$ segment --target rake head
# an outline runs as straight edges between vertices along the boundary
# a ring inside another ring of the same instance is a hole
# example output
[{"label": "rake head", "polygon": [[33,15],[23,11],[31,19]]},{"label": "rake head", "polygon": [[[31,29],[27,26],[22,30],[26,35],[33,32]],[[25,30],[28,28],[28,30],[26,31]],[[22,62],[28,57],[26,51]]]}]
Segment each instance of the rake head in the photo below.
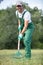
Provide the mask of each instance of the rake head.
[{"label": "rake head", "polygon": [[22,58],[23,57],[21,52],[17,51],[19,52],[15,53],[14,57],[17,58]]}]

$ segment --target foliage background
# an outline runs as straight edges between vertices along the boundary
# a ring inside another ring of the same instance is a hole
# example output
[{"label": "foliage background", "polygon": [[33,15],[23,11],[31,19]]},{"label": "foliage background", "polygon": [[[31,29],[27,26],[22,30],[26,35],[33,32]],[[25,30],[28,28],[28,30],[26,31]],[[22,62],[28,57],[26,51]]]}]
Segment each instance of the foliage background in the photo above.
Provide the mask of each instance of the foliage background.
[{"label": "foliage background", "polygon": [[[0,49],[17,49],[17,44],[18,34],[17,23],[18,25],[15,13],[16,9],[15,5],[14,7],[13,5],[12,8],[8,8],[5,10],[0,10]],[[25,7],[29,12],[30,10],[30,12],[32,16],[32,20],[35,26],[35,29],[33,34],[31,48],[33,49],[34,47],[34,49],[38,48],[39,49],[43,49],[43,17],[42,13],[43,11],[38,9],[39,8],[35,7],[32,9],[30,7],[26,6]],[[21,41],[21,48],[24,48],[25,47],[23,43],[23,41]]]}]

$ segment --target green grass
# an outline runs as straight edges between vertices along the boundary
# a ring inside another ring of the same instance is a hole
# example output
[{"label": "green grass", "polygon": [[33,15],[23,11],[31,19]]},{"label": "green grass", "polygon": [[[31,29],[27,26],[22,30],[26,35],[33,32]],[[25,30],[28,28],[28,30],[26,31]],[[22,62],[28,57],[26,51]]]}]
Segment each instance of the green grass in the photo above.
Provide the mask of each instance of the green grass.
[{"label": "green grass", "polygon": [[[14,58],[14,54],[18,51],[16,50],[0,50],[0,65],[43,65],[43,50],[32,50],[32,56],[30,60],[29,58],[29,60],[24,58],[18,59]],[[22,54],[25,54],[25,51],[23,50],[21,50]]]}]

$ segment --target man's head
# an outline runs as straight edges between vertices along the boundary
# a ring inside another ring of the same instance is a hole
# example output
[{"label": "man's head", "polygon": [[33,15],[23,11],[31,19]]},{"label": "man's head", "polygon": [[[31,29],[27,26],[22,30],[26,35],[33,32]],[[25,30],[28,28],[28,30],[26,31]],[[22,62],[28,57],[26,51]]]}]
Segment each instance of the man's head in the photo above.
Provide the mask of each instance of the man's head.
[{"label": "man's head", "polygon": [[23,7],[23,3],[21,1],[17,1],[16,5],[16,9],[20,12],[22,13]]}]

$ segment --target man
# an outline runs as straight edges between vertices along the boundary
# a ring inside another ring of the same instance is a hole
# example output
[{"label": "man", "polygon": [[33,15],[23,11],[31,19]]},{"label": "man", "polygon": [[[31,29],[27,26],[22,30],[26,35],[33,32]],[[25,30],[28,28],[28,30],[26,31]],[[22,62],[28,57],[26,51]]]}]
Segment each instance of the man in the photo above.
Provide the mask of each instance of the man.
[{"label": "man", "polygon": [[[33,23],[31,19],[31,15],[30,12],[25,9],[22,2],[18,1],[16,4],[16,10],[17,8],[16,13],[16,15],[18,19],[18,29],[20,32],[19,36],[18,34],[18,40],[19,38],[21,41],[22,37],[24,42],[25,48],[25,53],[26,51],[25,56],[27,58],[31,58],[31,44],[32,36],[34,28],[34,27]],[[25,34],[25,35],[24,36],[24,34]]]}]

